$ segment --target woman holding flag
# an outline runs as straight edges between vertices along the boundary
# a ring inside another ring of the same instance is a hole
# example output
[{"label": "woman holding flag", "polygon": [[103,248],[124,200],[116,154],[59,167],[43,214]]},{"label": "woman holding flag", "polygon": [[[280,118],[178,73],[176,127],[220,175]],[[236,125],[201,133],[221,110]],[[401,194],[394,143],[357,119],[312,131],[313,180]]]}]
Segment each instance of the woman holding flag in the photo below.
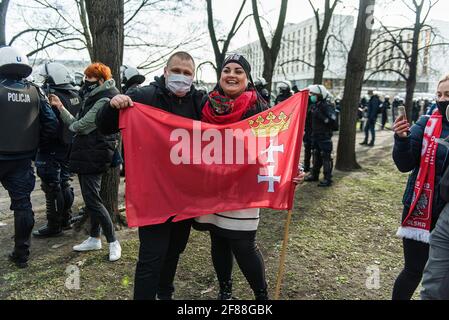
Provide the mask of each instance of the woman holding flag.
[{"label": "woman holding flag", "polygon": [[[235,257],[242,272],[252,288],[256,300],[267,300],[268,296],[264,262],[263,257],[256,243],[256,232],[258,227],[260,208],[250,208],[201,216],[195,219],[194,227],[199,230],[210,230],[211,242],[211,251],[212,261],[218,278],[220,289],[217,299],[226,300],[232,298],[232,279],[233,257]],[[251,67],[247,60],[239,54],[233,54],[224,60],[219,82],[213,91],[209,94],[202,111],[202,121],[215,124],[230,124],[250,117],[267,109],[268,105],[262,97],[257,93],[251,77]],[[294,180],[295,184],[301,182],[305,176],[301,172]]]},{"label": "woman holding flag", "polygon": [[448,104],[446,92],[449,81],[448,76],[438,84],[438,106],[431,115],[422,116],[411,129],[405,115],[399,116],[394,123],[395,141],[393,152],[393,158],[398,169],[402,172],[407,172],[411,171],[403,199],[404,206],[402,219],[402,223],[397,234],[403,239],[404,259],[404,268],[395,281],[392,298],[396,300],[410,300],[423,275],[423,271],[429,256],[429,235],[434,228],[438,218],[446,203],[440,194],[440,180],[448,165],[447,159],[448,149],[443,145],[438,143],[438,139],[449,137],[449,123],[446,117],[446,111]]}]

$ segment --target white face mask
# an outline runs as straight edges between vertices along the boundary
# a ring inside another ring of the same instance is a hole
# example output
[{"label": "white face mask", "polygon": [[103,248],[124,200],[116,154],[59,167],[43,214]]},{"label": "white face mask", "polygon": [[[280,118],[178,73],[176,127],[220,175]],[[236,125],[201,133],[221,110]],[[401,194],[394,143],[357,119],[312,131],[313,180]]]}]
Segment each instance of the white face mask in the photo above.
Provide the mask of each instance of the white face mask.
[{"label": "white face mask", "polygon": [[190,90],[191,86],[193,82],[193,79],[194,78],[179,74],[169,74],[167,79],[166,81],[166,85],[167,89],[168,89],[178,97],[182,97],[186,95]]}]

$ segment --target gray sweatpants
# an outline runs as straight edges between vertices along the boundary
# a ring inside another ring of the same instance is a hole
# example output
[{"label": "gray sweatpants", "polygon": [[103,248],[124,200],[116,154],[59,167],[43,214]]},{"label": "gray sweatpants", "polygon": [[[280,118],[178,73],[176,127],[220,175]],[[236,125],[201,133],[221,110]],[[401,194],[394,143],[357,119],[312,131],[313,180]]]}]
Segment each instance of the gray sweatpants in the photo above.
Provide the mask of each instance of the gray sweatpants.
[{"label": "gray sweatpants", "polygon": [[426,300],[449,300],[449,203],[444,208],[440,215],[436,225],[430,236],[430,245],[429,258],[424,271],[422,283],[423,288],[421,292],[421,299]]}]

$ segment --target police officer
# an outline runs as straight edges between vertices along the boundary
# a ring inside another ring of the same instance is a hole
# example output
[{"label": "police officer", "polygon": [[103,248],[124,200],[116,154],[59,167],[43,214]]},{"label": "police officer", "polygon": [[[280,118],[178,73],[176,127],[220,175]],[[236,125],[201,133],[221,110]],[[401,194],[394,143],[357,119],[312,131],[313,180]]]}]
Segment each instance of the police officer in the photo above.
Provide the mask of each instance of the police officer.
[{"label": "police officer", "polygon": [[394,123],[395,122],[398,111],[398,107],[400,104],[400,98],[397,96],[395,96],[392,103],[391,107],[392,111],[392,123]]},{"label": "police officer", "polygon": [[383,131],[388,120],[388,111],[391,107],[390,98],[390,96],[386,95],[384,98],[384,103],[383,101],[381,109],[382,111],[382,129]]},{"label": "police officer", "polygon": [[366,96],[365,96],[361,98],[358,109],[358,118],[360,122],[360,131],[362,131],[363,132],[365,124],[367,117],[368,99],[370,99]]},{"label": "police officer", "polygon": [[304,172],[310,172],[311,168],[312,148],[313,147],[312,140],[312,108],[314,104],[314,103],[311,102],[311,96],[309,96],[309,98],[306,116],[305,126],[303,139],[304,149]]},{"label": "police officer", "polygon": [[286,100],[292,96],[291,85],[289,81],[283,81],[278,85],[279,95],[276,97],[275,104],[276,105],[281,102]]},{"label": "police officer", "polygon": [[24,79],[30,75],[32,70],[25,55],[13,47],[3,46],[0,50],[0,108],[1,112],[0,121],[0,182],[8,192],[11,199],[11,208],[14,212],[14,229],[15,233],[14,240],[15,244],[14,249],[9,255],[9,259],[21,268],[27,267],[30,251],[30,240],[32,229],[34,225],[34,215],[30,197],[35,185],[35,178],[32,163],[38,147],[42,150],[48,150],[53,142],[57,132],[58,122],[56,116],[52,110],[44,93],[38,87]]},{"label": "police officer", "polygon": [[121,69],[122,89],[122,93],[126,93],[130,90],[134,88],[138,88],[145,80],[145,76],[139,73],[138,69],[130,66],[124,65],[119,69]]},{"label": "police officer", "polygon": [[258,77],[254,82],[255,87],[257,91],[268,104],[270,105],[270,96],[269,92],[266,88],[267,83],[265,79],[262,77]]},{"label": "police officer", "polygon": [[339,129],[340,122],[341,106],[341,98],[339,97],[338,96],[335,100],[335,104],[336,120],[336,125]]},{"label": "police officer", "polygon": [[[34,231],[33,235],[37,237],[48,237],[60,235],[62,231],[70,229],[71,209],[74,199],[74,194],[73,189],[70,184],[71,176],[68,164],[73,134],[61,120],[59,110],[53,109],[59,121],[57,136],[55,143],[49,148],[45,150],[39,149],[37,155],[35,163],[37,169],[37,173],[41,180],[41,188],[45,194],[46,202],[46,206],[47,224],[39,229]],[[72,84],[73,80],[71,75],[65,66],[59,63],[51,62],[45,64],[41,69],[40,75],[44,77],[44,81],[43,88],[47,95],[52,94],[57,95],[67,110],[74,116],[79,112],[82,102],[80,95],[76,89]]]},{"label": "police officer", "polygon": [[[126,94],[137,88],[141,87],[141,85],[145,80],[145,76],[139,73],[138,69],[127,65],[124,65],[120,67],[121,73],[121,79],[122,87],[121,89],[123,94]],[[120,173],[121,176],[125,176],[124,150],[123,143],[121,146],[121,157],[120,161],[122,162]]]},{"label": "police officer", "polygon": [[305,178],[305,181],[318,181],[321,167],[323,167],[324,180],[320,181],[318,186],[325,187],[332,185],[332,180],[333,160],[331,156],[333,146],[331,140],[336,123],[336,116],[334,108],[327,100],[328,94],[329,96],[327,89],[322,85],[310,85],[309,90],[310,98],[312,105],[311,113],[312,117],[312,134],[311,134],[313,146],[313,167],[310,175]]},{"label": "police officer", "polygon": [[418,121],[420,114],[420,106],[418,97],[413,99],[412,116],[412,123],[416,123]]},{"label": "police officer", "polygon": [[[365,138],[361,145],[367,145],[371,147],[374,146],[375,138],[375,128],[378,115],[380,108],[381,102],[377,94],[374,93],[373,90],[369,90],[368,95],[370,98],[368,102],[367,113],[367,119],[365,127]],[[368,144],[369,132],[371,132],[371,139]]]}]

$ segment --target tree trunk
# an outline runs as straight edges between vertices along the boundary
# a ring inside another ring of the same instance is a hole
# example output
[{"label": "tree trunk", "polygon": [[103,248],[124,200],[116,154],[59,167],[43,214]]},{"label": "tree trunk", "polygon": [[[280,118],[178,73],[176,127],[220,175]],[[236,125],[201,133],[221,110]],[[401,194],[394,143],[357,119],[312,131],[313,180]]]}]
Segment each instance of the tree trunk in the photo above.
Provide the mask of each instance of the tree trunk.
[{"label": "tree trunk", "polygon": [[263,31],[258,10],[257,0],[252,0],[253,15],[256,27],[258,34],[264,57],[264,65],[263,76],[267,83],[267,88],[270,94],[271,93],[272,79],[275,67],[281,44],[282,36],[284,28],[288,4],[288,0],[281,0],[281,4],[280,9],[278,23],[271,42],[271,47],[269,46]]},{"label": "tree trunk", "polygon": [[[123,61],[124,37],[124,0],[90,0],[86,2],[86,9],[89,21],[89,27],[92,38],[92,53],[91,60],[102,62],[110,67],[117,87],[120,87],[120,67]],[[111,215],[112,220],[116,223],[122,221],[118,209],[118,189],[120,181],[119,168],[112,168],[103,175],[101,191],[102,198],[106,207]]]},{"label": "tree trunk", "polygon": [[243,11],[243,9],[246,3],[246,0],[243,0],[240,6],[240,8],[235,18],[232,26],[225,40],[224,41],[222,49],[220,49],[219,44],[215,31],[213,13],[212,0],[206,0],[206,5],[208,21],[208,29],[211,41],[212,46],[214,51],[216,67],[215,69],[217,78],[217,81],[219,81],[221,74],[221,67],[227,54],[230,43],[233,38],[243,22],[246,18],[238,25],[239,19]]},{"label": "tree trunk", "polygon": [[314,78],[314,84],[322,84],[323,80],[325,67],[324,63],[325,55],[319,52],[317,48],[317,50],[315,54],[315,59]]},{"label": "tree trunk", "polygon": [[318,9],[312,6],[315,16],[317,32],[317,37],[315,43],[315,57],[314,80],[313,84],[322,84],[323,80],[325,67],[324,63],[327,51],[327,47],[326,40],[329,30],[330,25],[332,18],[333,13],[335,9],[339,2],[339,0],[335,0],[331,6],[330,0],[326,0],[324,6],[324,14],[322,24],[320,22],[320,17]]},{"label": "tree trunk", "polygon": [[124,0],[88,0],[86,3],[86,9],[89,21],[89,27],[92,38],[92,45],[93,47],[91,61],[99,61],[107,65],[111,68],[112,73],[118,87],[120,83],[120,67],[123,61],[124,39]]},{"label": "tree trunk", "polygon": [[9,2],[9,0],[2,0],[4,1],[0,1],[0,45],[6,45],[6,31],[5,33],[6,25],[6,18]]},{"label": "tree trunk", "polygon": [[223,64],[225,58],[225,54],[221,54],[221,53],[215,56],[216,69],[215,70],[216,73],[217,81],[218,82],[221,76],[221,67]]},{"label": "tree trunk", "polygon": [[341,123],[340,134],[338,143],[336,167],[338,170],[348,171],[361,168],[356,160],[355,146],[356,140],[356,130],[357,108],[359,102],[366,65],[372,30],[372,26],[369,22],[372,17],[372,13],[369,9],[374,7],[375,0],[359,0],[359,11],[357,25],[352,46],[348,58],[346,75],[341,114]]},{"label": "tree trunk", "polygon": [[264,79],[265,79],[267,83],[266,87],[271,95],[272,81],[274,70],[274,66],[272,62],[271,51],[269,50],[263,54],[264,58],[264,67],[262,75]]},{"label": "tree trunk", "polygon": [[410,124],[412,123],[413,109],[413,98],[416,86],[417,79],[417,75],[418,59],[419,53],[418,51],[419,47],[420,33],[422,28],[421,19],[421,15],[423,7],[423,1],[420,5],[416,5],[416,12],[414,29],[413,36],[412,50],[410,58],[410,63],[408,64],[409,72],[406,83],[406,95],[405,102],[407,118]]}]

